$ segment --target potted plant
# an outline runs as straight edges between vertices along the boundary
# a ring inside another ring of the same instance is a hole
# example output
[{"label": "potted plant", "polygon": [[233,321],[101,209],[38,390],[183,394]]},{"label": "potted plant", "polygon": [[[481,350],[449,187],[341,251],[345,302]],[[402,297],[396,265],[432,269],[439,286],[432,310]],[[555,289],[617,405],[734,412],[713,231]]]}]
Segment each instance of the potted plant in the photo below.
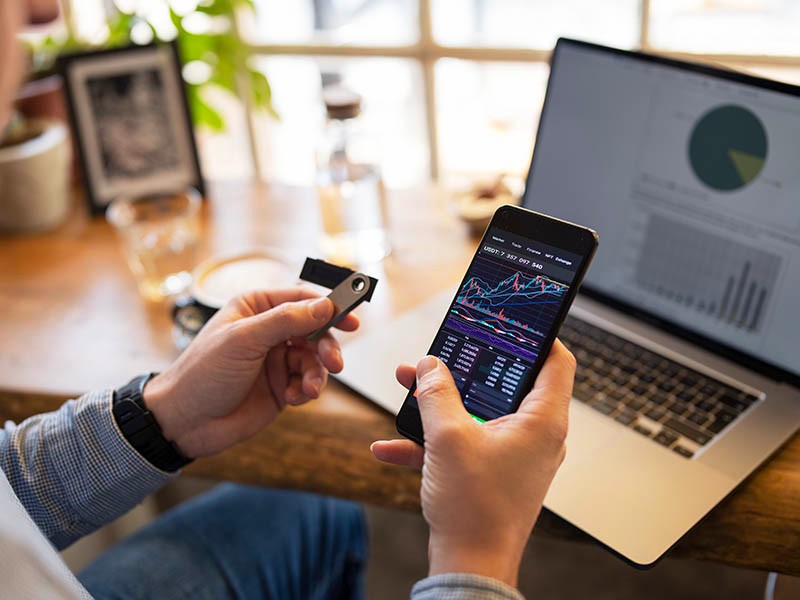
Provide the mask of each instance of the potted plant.
[{"label": "potted plant", "polygon": [[0,135],[0,218],[0,232],[17,232],[50,229],[60,224],[67,215],[70,203],[69,182],[70,147],[66,125],[56,120],[30,119],[16,113],[8,127]]},{"label": "potted plant", "polygon": [[226,126],[223,115],[204,98],[203,90],[214,86],[236,95],[248,94],[251,106],[275,114],[271,101],[271,92],[267,77],[252,65],[247,47],[237,35],[235,21],[237,11],[253,11],[253,0],[200,0],[192,7],[179,13],[168,0],[159,2],[135,3],[132,11],[123,11],[115,6],[106,24],[106,34],[100,43],[93,43],[83,40],[68,32],[49,35],[29,45],[32,69],[32,78],[21,92],[18,104],[19,110],[29,116],[48,116],[66,120],[65,102],[62,95],[60,81],[54,70],[57,58],[61,54],[93,49],[118,47],[140,42],[177,40],[183,64],[198,67],[190,71],[202,75],[185,82],[191,111],[196,126],[222,132]]}]

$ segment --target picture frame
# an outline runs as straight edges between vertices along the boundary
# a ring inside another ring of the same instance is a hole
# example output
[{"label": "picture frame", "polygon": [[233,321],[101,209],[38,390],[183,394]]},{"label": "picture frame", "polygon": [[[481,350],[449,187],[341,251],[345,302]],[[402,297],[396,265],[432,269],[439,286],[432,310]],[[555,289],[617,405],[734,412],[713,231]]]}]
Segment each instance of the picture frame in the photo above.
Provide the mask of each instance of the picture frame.
[{"label": "picture frame", "polygon": [[58,68],[62,76],[71,126],[82,174],[86,197],[92,214],[103,214],[113,199],[119,196],[144,196],[194,187],[204,196],[205,192],[177,45],[171,42],[70,54],[59,58]]}]

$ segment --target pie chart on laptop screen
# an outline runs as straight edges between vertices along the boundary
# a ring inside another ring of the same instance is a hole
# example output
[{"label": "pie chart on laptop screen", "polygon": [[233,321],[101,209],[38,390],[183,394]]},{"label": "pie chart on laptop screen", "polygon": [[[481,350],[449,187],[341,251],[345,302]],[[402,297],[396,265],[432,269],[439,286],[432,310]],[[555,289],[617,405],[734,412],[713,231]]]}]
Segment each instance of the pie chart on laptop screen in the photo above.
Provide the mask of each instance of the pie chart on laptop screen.
[{"label": "pie chart on laptop screen", "polygon": [[736,105],[724,105],[709,110],[694,124],[689,144],[689,161],[696,176],[708,187],[716,191],[729,192],[743,188],[759,176],[766,162],[768,151],[767,134],[761,120],[749,109]]}]

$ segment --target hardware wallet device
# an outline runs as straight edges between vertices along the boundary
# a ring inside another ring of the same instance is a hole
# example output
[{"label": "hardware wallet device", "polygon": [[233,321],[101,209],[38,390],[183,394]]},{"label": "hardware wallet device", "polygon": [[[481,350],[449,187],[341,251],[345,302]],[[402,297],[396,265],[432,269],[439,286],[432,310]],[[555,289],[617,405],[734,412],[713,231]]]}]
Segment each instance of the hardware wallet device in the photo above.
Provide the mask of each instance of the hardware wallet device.
[{"label": "hardware wallet device", "polygon": [[[597,235],[593,230],[528,210],[505,205],[497,210],[485,233],[428,353],[439,357],[450,369],[466,408],[475,420],[483,422],[514,412],[530,389],[547,356],[598,245]],[[397,417],[397,428],[401,434],[421,444],[424,438],[416,396],[416,388],[412,386]]]}]

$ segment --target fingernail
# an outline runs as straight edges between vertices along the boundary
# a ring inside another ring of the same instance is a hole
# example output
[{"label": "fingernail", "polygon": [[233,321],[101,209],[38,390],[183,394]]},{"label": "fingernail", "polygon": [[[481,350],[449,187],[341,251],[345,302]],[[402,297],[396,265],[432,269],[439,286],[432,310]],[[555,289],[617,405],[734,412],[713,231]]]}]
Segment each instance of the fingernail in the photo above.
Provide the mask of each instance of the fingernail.
[{"label": "fingernail", "polygon": [[330,300],[326,297],[315,299],[310,305],[310,309],[312,317],[317,320],[321,320],[327,318],[330,312]]},{"label": "fingernail", "polygon": [[323,386],[323,381],[321,377],[313,377],[310,382],[312,387],[318,395],[321,391]]},{"label": "fingernail", "polygon": [[420,378],[424,376],[438,368],[438,359],[433,356],[426,356],[418,363],[417,368],[417,377]]}]

